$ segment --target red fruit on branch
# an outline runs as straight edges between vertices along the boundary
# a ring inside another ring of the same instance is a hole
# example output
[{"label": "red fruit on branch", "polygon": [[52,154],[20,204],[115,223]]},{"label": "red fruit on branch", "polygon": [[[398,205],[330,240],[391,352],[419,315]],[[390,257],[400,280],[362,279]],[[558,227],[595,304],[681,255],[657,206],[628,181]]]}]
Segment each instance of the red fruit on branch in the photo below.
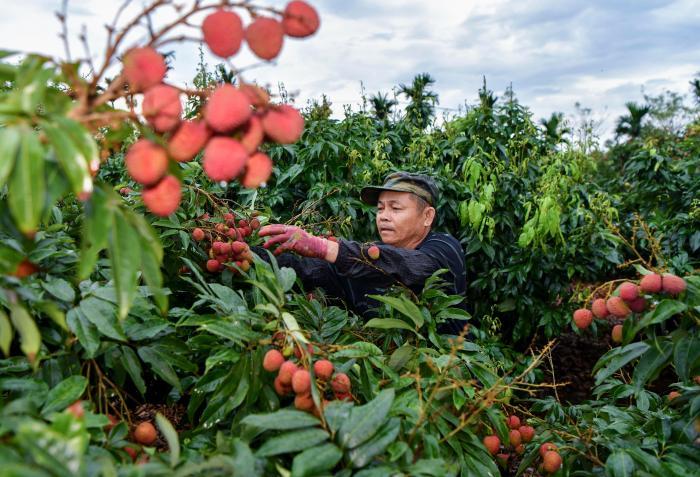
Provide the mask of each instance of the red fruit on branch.
[{"label": "red fruit on branch", "polygon": [[81,420],[84,416],[84,410],[83,406],[82,401],[76,401],[67,407],[66,410],[76,418]]},{"label": "red fruit on branch", "polygon": [[269,102],[269,96],[268,92],[264,89],[254,84],[248,83],[244,83],[239,86],[239,88],[248,98],[250,102],[254,107],[259,109],[267,106]]},{"label": "red fruit on branch", "polygon": [[529,426],[525,425],[527,426],[522,426],[518,429],[522,438],[522,442],[529,443],[534,438],[535,434],[535,429],[531,426]]},{"label": "red fruit on branch", "polygon": [[606,306],[606,300],[602,298],[597,298],[599,299],[594,300],[592,304],[591,308],[593,315],[597,318],[604,318],[608,316],[609,312]]},{"label": "red fruit on branch", "polygon": [[310,373],[305,369],[301,369],[293,374],[292,381],[292,387],[295,393],[300,394],[305,394],[310,392],[311,381],[310,377]]},{"label": "red fruit on branch", "polygon": [[12,275],[18,278],[24,278],[33,274],[39,271],[39,267],[30,261],[26,257],[18,264],[15,270],[11,275]]},{"label": "red fruit on branch", "polygon": [[214,137],[208,142],[204,151],[203,168],[208,177],[214,181],[230,181],[240,174],[248,160],[248,156],[242,145],[236,140],[226,137]]},{"label": "red fruit on branch", "polygon": [[167,154],[164,148],[146,139],[141,139],[130,146],[125,157],[125,162],[128,173],[135,181],[147,186],[157,183],[167,172],[168,162]]},{"label": "red fruit on branch", "polygon": [[282,383],[279,376],[277,376],[274,381],[273,383],[275,391],[279,396],[285,396],[289,395],[292,391],[291,385]]},{"label": "red fruit on branch", "polygon": [[162,82],[166,74],[167,68],[164,58],[156,50],[151,47],[132,48],[124,55],[123,62],[123,74],[128,83],[132,92],[138,92],[143,91]]},{"label": "red fruit on branch", "polygon": [[219,10],[207,16],[202,23],[202,29],[205,42],[211,51],[216,55],[223,58],[227,58],[235,54],[239,51],[244,35],[244,31],[242,22],[240,18],[235,12],[222,10]]},{"label": "red fruit on branch", "polygon": [[522,437],[519,431],[515,429],[511,429],[509,433],[509,437],[510,443],[513,447],[520,445],[522,441]]},{"label": "red fruit on branch", "polygon": [[500,449],[500,440],[498,436],[494,435],[490,435],[483,438],[483,443],[489,453],[493,455],[496,455]]},{"label": "red fruit on branch", "polygon": [[208,271],[214,273],[220,271],[221,267],[221,263],[218,260],[214,259],[209,259],[206,263],[206,267]]},{"label": "red fruit on branch", "polygon": [[646,293],[657,293],[661,291],[662,287],[662,279],[661,275],[654,273],[643,276],[639,285],[641,290]]},{"label": "red fruit on branch", "polygon": [[195,228],[192,233],[192,236],[195,241],[201,241],[205,238],[205,234],[203,230],[200,228]]},{"label": "red fruit on branch", "polygon": [[628,303],[636,299],[639,295],[639,290],[637,285],[629,282],[624,282],[620,287],[619,292],[619,296]]},{"label": "red fruit on branch", "polygon": [[133,434],[135,440],[139,443],[145,445],[152,445],[157,439],[157,433],[155,428],[151,422],[145,421],[138,424]]},{"label": "red fruit on branch", "polygon": [[289,36],[300,38],[309,36],[313,34],[318,30],[320,23],[319,17],[315,9],[310,5],[303,1],[292,1],[285,7],[282,23],[284,29],[284,33]]},{"label": "red fruit on branch", "polygon": [[267,182],[271,175],[273,166],[272,161],[266,153],[259,152],[252,155],[247,162],[245,172],[241,180],[241,184],[246,188],[252,189],[258,187],[262,184]]},{"label": "red fruit on branch", "polygon": [[369,257],[373,260],[377,260],[380,256],[380,248],[375,245],[373,245],[368,248],[367,252]]},{"label": "red fruit on branch", "polygon": [[336,393],[341,393],[345,394],[350,392],[351,388],[351,382],[348,376],[344,373],[336,373],[331,382],[331,386],[332,390]]},{"label": "red fruit on branch", "polygon": [[558,452],[554,451],[549,451],[544,454],[543,459],[543,468],[546,472],[550,473],[554,473],[558,471],[562,464],[562,459]]},{"label": "red fruit on branch", "polygon": [[162,133],[173,130],[179,123],[182,110],[179,90],[171,86],[163,84],[159,84],[148,89],[144,94],[142,108],[143,115],[155,131]]},{"label": "red fruit on branch", "polygon": [[541,457],[544,457],[545,453],[549,451],[557,451],[558,447],[554,444],[549,442],[544,442],[540,447],[539,452]]},{"label": "red fruit on branch", "polygon": [[676,391],[672,391],[668,393],[667,397],[669,402],[672,401],[681,396],[680,392]]},{"label": "red fruit on branch", "polygon": [[611,333],[611,338],[614,343],[621,343],[622,341],[623,325],[619,324],[618,324],[614,326],[613,327]]},{"label": "red fruit on branch", "polygon": [[686,283],[684,279],[675,275],[668,273],[664,273],[662,280],[662,290],[669,295],[676,296],[684,292],[686,288]]},{"label": "red fruit on branch", "polygon": [[152,213],[158,216],[166,217],[175,211],[179,206],[182,194],[180,182],[174,176],[166,175],[163,179],[154,186],[143,190],[142,194],[142,198],[145,205]]},{"label": "red fruit on branch", "polygon": [[311,411],[314,407],[314,403],[312,397],[308,392],[304,394],[297,394],[294,401],[294,405],[296,409],[304,411]]},{"label": "red fruit on branch", "polygon": [[573,317],[574,322],[576,326],[580,329],[585,329],[589,327],[593,319],[593,315],[591,311],[587,309],[579,309],[574,312]]},{"label": "red fruit on branch", "polygon": [[270,60],[278,56],[283,46],[284,31],[281,23],[273,18],[259,17],[246,27],[245,38],[252,52],[261,59]]},{"label": "red fruit on branch", "polygon": [[238,139],[245,149],[248,154],[253,154],[258,148],[262,142],[264,137],[264,133],[261,120],[258,115],[252,115],[243,129],[241,135]]},{"label": "red fruit on branch", "polygon": [[252,230],[256,230],[260,228],[260,222],[257,218],[253,218],[250,222],[250,227]]},{"label": "red fruit on branch", "polygon": [[293,375],[298,371],[298,369],[295,363],[291,361],[285,361],[280,367],[278,375],[279,379],[282,384],[291,386],[292,382]]},{"label": "red fruit on branch", "polygon": [[323,359],[315,362],[314,365],[314,372],[317,378],[323,381],[328,381],[331,377],[333,373],[334,369],[333,363],[328,360]]},{"label": "red fruit on branch", "polygon": [[178,162],[187,162],[193,159],[206,144],[211,134],[211,132],[204,122],[192,120],[193,121],[183,121],[170,139],[168,145],[168,151],[171,157]]},{"label": "red fruit on branch", "polygon": [[622,298],[617,296],[612,296],[607,300],[606,305],[609,312],[614,316],[618,318],[626,318],[630,314],[630,310],[628,306]]},{"label": "red fruit on branch", "polygon": [[242,125],[248,121],[252,113],[250,101],[246,95],[237,88],[229,84],[223,84],[215,89],[211,94],[207,104],[204,109],[204,117],[207,124],[215,131],[223,133],[228,132]]},{"label": "red fruit on branch", "polygon": [[640,313],[644,311],[646,307],[646,299],[643,297],[639,296],[634,300],[628,303],[628,305],[631,311],[636,313]]},{"label": "red fruit on branch", "polygon": [[266,135],[272,140],[280,144],[291,144],[297,141],[300,137],[304,129],[304,120],[299,111],[289,105],[283,104],[284,105],[271,106],[262,117],[262,124]]},{"label": "red fruit on branch", "polygon": [[263,361],[263,367],[266,371],[271,372],[277,372],[280,368],[282,364],[285,360],[281,353],[275,349],[270,349],[265,355]]},{"label": "red fruit on branch", "polygon": [[520,427],[521,423],[520,418],[514,415],[509,415],[511,416],[507,417],[506,422],[507,426],[511,429],[517,429]]}]

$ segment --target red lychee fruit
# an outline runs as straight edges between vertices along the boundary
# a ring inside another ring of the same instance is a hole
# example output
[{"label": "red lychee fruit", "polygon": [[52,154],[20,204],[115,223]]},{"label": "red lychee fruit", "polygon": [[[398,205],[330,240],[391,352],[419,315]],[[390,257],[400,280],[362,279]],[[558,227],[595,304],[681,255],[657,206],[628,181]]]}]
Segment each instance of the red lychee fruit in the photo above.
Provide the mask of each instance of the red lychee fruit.
[{"label": "red lychee fruit", "polygon": [[138,451],[132,447],[131,446],[127,446],[122,449],[131,457],[132,462],[136,460],[138,453]]},{"label": "red lychee fruit", "polygon": [[511,415],[507,417],[506,422],[507,426],[511,429],[517,429],[520,427],[521,423],[519,416]]},{"label": "red lychee fruit", "polygon": [[250,101],[245,94],[235,87],[229,84],[225,84],[218,87],[212,92],[204,109],[204,117],[208,125],[215,131],[224,133],[232,130],[242,125],[248,121],[252,113]]},{"label": "red lychee fruit", "polygon": [[163,179],[154,186],[143,190],[142,194],[142,198],[145,205],[152,213],[158,216],[166,217],[175,211],[179,206],[182,194],[180,182],[174,176],[166,175]]},{"label": "red lychee fruit", "polygon": [[283,104],[284,105],[271,106],[263,116],[262,119],[263,128],[267,136],[273,141],[280,144],[291,144],[297,141],[301,135],[304,129],[304,120],[299,111],[289,105]]},{"label": "red lychee fruit", "polygon": [[280,368],[282,364],[285,360],[281,353],[275,349],[270,349],[265,355],[263,361],[263,367],[266,371],[271,372],[277,372]]},{"label": "red lychee fruit", "polygon": [[525,450],[525,446],[522,444],[519,445],[515,447],[515,452],[519,455],[520,455],[524,454]]},{"label": "red lychee fruit", "polygon": [[666,293],[672,296],[676,296],[682,293],[686,290],[686,283],[684,279],[673,274],[668,273],[664,273],[662,281],[662,290]]},{"label": "red lychee fruit", "polygon": [[373,260],[377,260],[379,258],[380,254],[380,248],[375,245],[373,245],[368,248],[367,252],[369,257]]},{"label": "red lychee fruit", "polygon": [[508,464],[508,461],[510,457],[510,454],[506,453],[498,453],[496,456],[496,460],[499,466],[506,468]]},{"label": "red lychee fruit", "polygon": [[334,395],[337,400],[344,401],[351,401],[352,399],[352,397],[350,393],[334,393]]},{"label": "red lychee fruit", "polygon": [[662,279],[661,275],[654,273],[643,276],[639,285],[641,290],[646,293],[657,293],[661,291],[662,287]]},{"label": "red lychee fruit", "polygon": [[591,311],[587,309],[577,309],[573,315],[573,319],[576,326],[580,329],[585,329],[589,327],[593,319],[593,315]]},{"label": "red lychee fruit", "polygon": [[167,68],[164,58],[156,50],[151,47],[140,47],[131,49],[124,55],[123,62],[123,74],[128,83],[132,92],[139,92],[161,83],[166,74]]},{"label": "red lychee fruit", "polygon": [[631,311],[637,313],[641,313],[645,310],[646,306],[646,299],[642,296],[638,297],[634,300],[628,303],[628,305]]},{"label": "red lychee fruit", "polygon": [[239,51],[244,35],[244,31],[242,22],[239,16],[234,12],[222,10],[219,10],[207,16],[202,23],[202,29],[205,42],[211,51],[216,55],[223,58],[227,58],[235,54]]},{"label": "red lychee fruit", "polygon": [[520,426],[519,431],[523,442],[528,443],[534,438],[535,433],[535,429],[531,426],[524,425],[526,426]]},{"label": "red lychee fruit", "polygon": [[621,343],[622,341],[623,329],[623,325],[619,324],[613,326],[611,333],[611,338],[614,343]]},{"label": "red lychee fruit", "polygon": [[125,163],[128,173],[135,181],[148,186],[156,183],[167,173],[168,161],[167,154],[164,148],[146,139],[141,139],[130,146],[125,157]]},{"label": "red lychee fruit", "polygon": [[193,159],[206,144],[211,134],[211,132],[205,123],[201,121],[191,120],[193,121],[183,121],[170,139],[168,145],[168,151],[171,157],[178,162],[187,162]]},{"label": "red lychee fruit", "polygon": [[78,400],[73,403],[66,408],[66,410],[76,418],[81,420],[84,416],[84,410],[83,406],[82,401]]},{"label": "red lychee fruit", "polygon": [[201,241],[205,238],[205,234],[203,230],[200,228],[195,228],[192,233],[192,236],[195,241]]},{"label": "red lychee fruit", "polygon": [[104,427],[105,432],[108,432],[112,430],[115,426],[119,424],[120,420],[115,416],[111,414],[107,414],[107,417],[109,422]]},{"label": "red lychee fruit", "polygon": [[273,384],[275,389],[275,392],[280,396],[284,396],[289,395],[292,391],[291,385],[286,385],[282,383],[279,376],[277,376],[274,380]]},{"label": "red lychee fruit", "polygon": [[606,306],[606,300],[602,298],[597,298],[599,299],[594,300],[591,307],[593,315],[597,318],[604,318],[608,316],[609,312]]},{"label": "red lychee fruit", "polygon": [[245,150],[238,141],[227,137],[214,137],[208,142],[204,152],[203,167],[205,172],[210,179],[214,181],[230,181],[239,175],[243,169],[248,159],[248,156]]},{"label": "red lychee fruit", "polygon": [[332,390],[336,393],[349,393],[351,388],[351,382],[347,374],[343,373],[336,373],[333,377],[331,382],[331,386]]},{"label": "red lychee fruit", "polygon": [[296,37],[300,38],[309,36],[315,33],[319,29],[320,21],[317,11],[310,5],[303,1],[290,1],[287,5],[284,11],[284,16],[282,22],[285,34],[291,37]]},{"label": "red lychee fruit", "polygon": [[636,299],[639,295],[639,290],[637,285],[629,282],[624,282],[620,287],[619,292],[619,296],[628,303]]},{"label": "red lychee fruit", "polygon": [[519,431],[515,429],[513,429],[509,431],[509,436],[510,444],[514,447],[520,445],[522,441],[522,437]]},{"label": "red lychee fruit", "polygon": [[242,134],[238,139],[249,154],[253,154],[258,148],[262,142],[264,137],[264,133],[261,120],[258,115],[252,115],[242,130]]},{"label": "red lychee fruit", "polygon": [[260,228],[260,222],[257,218],[253,218],[250,222],[250,227],[252,230],[256,230]]},{"label": "red lychee fruit", "polygon": [[262,184],[267,182],[272,172],[273,165],[271,160],[267,154],[261,152],[257,152],[250,157],[246,165],[246,169],[242,179],[241,180],[241,184],[246,188],[252,189],[258,187]]},{"label": "red lychee fruit", "polygon": [[206,267],[208,271],[214,273],[219,271],[221,266],[221,264],[218,260],[214,259],[209,259],[206,263]]},{"label": "red lychee fruit", "polygon": [[158,132],[162,133],[172,130],[179,124],[182,110],[179,90],[171,86],[163,84],[159,84],[148,89],[144,94],[142,108],[143,115],[151,126]]},{"label": "red lychee fruit", "polygon": [[138,424],[133,433],[134,439],[139,443],[145,445],[152,445],[157,439],[157,433],[155,428],[150,421],[146,421]]},{"label": "red lychee fruit", "polygon": [[334,368],[333,364],[328,360],[323,359],[315,362],[314,365],[314,372],[317,378],[323,381],[329,380],[333,374]]},{"label": "red lychee fruit", "polygon": [[545,442],[540,446],[539,451],[541,457],[544,457],[545,453],[549,451],[557,451],[558,447],[554,444],[549,442]]},{"label": "red lychee fruit", "polygon": [[248,83],[242,83],[239,88],[248,98],[251,104],[256,108],[263,108],[267,106],[269,102],[269,93],[264,89],[254,84]]},{"label": "red lychee fruit", "polygon": [[280,367],[278,375],[282,384],[291,386],[292,382],[293,375],[298,371],[298,369],[295,363],[291,361],[285,361]]},{"label": "red lychee fruit", "polygon": [[295,393],[300,394],[304,394],[309,393],[311,384],[310,375],[309,371],[305,369],[300,369],[296,372],[295,372],[292,378],[292,387]]},{"label": "red lychee fruit", "polygon": [[234,241],[231,245],[233,255],[238,255],[248,248],[247,244],[243,242],[238,241]]},{"label": "red lychee fruit", "polygon": [[294,401],[294,405],[296,409],[305,411],[309,411],[314,407],[314,403],[312,397],[308,392],[303,394],[297,394]]},{"label": "red lychee fruit", "polygon": [[618,318],[626,318],[630,313],[630,309],[622,298],[618,296],[612,296],[606,301],[606,306],[609,312],[614,316]]},{"label": "red lychee fruit", "polygon": [[498,436],[494,435],[490,435],[483,438],[483,443],[489,453],[493,455],[497,454],[500,448],[500,440]]},{"label": "red lychee fruit", "polygon": [[676,391],[672,391],[668,393],[667,397],[669,401],[672,401],[681,396],[680,392]]},{"label": "red lychee fruit", "polygon": [[24,278],[33,274],[39,271],[39,267],[30,261],[26,257],[18,264],[15,270],[12,275],[18,278]]},{"label": "red lychee fruit", "polygon": [[246,27],[245,36],[246,40],[252,52],[261,59],[270,60],[278,56],[283,45],[284,31],[280,22],[274,19],[266,17],[259,17]]},{"label": "red lychee fruit", "polygon": [[544,454],[543,459],[543,468],[546,472],[550,473],[554,473],[558,471],[562,463],[562,459],[558,452],[554,451],[549,451]]}]

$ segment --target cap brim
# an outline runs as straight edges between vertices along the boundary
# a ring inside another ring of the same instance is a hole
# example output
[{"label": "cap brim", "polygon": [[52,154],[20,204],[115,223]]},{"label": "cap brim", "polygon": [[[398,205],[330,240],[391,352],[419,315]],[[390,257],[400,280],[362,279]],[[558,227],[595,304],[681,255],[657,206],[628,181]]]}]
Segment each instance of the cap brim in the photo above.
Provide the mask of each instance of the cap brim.
[{"label": "cap brim", "polygon": [[396,187],[368,186],[363,188],[360,193],[360,197],[363,202],[369,205],[377,206],[380,194],[385,191],[401,192],[405,192],[415,194],[415,192],[409,189],[402,187],[400,185]]}]

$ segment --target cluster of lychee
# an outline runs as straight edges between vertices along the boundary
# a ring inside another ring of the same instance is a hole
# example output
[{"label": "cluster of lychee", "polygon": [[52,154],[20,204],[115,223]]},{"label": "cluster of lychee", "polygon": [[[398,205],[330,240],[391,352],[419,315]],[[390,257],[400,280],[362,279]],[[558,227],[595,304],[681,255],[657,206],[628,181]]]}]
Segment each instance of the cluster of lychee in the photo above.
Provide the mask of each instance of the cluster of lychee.
[{"label": "cluster of lychee", "polygon": [[[219,222],[194,228],[191,235],[194,240],[204,246],[209,258],[205,265],[206,270],[213,273],[217,273],[227,269],[235,274],[248,271],[253,261],[253,254],[248,244],[245,240],[260,228],[260,222],[256,215],[248,219],[242,218],[237,221],[233,212],[225,212]],[[210,221],[210,216],[206,214],[201,217],[203,222]]]},{"label": "cluster of lychee", "polygon": [[[678,296],[686,290],[686,283],[684,279],[669,273],[660,274],[650,273],[642,277],[638,284],[633,282],[625,282],[619,286],[617,295],[606,298],[597,298],[592,301],[590,310],[586,308],[577,309],[573,315],[573,323],[580,329],[587,329],[595,318],[604,319],[623,320],[633,313],[643,313],[647,307],[647,298],[643,295],[656,294],[662,292],[671,296]],[[612,340],[618,344],[622,341],[623,324],[615,324],[612,329]]]},{"label": "cluster of lychee", "polygon": [[[282,352],[278,349],[274,348],[267,351],[263,360],[263,368],[270,373],[277,373],[273,383],[275,391],[280,397],[294,396],[294,408],[319,416],[320,410],[314,403],[311,392],[311,387],[315,386],[321,398],[321,410],[331,399],[344,400],[352,400],[350,377],[342,372],[334,372],[335,368],[332,362],[326,359],[318,359],[312,364],[315,381],[311,377],[311,372],[305,366],[305,362],[310,363],[314,352],[312,345],[307,345],[305,352],[298,346],[294,347],[294,353],[296,360],[286,359],[283,352],[289,353],[289,348],[285,347]],[[305,353],[308,360],[301,359]]]},{"label": "cluster of lychee", "polygon": [[[168,172],[170,161],[181,162],[191,161],[203,150],[203,169],[212,181],[226,182],[238,179],[245,188],[256,188],[267,181],[272,171],[272,162],[268,155],[257,149],[266,140],[287,145],[297,141],[304,130],[304,121],[299,111],[287,104],[273,105],[266,90],[254,84],[242,83],[238,86],[223,84],[208,93],[202,119],[182,120],[181,90],[163,82],[167,69],[164,57],[150,46],[130,49],[123,57],[123,76],[133,93],[143,93],[142,114],[157,135],[154,139],[142,138],[129,147],[125,159],[126,168],[133,179],[144,186],[142,198],[147,208],[156,215],[167,216],[178,208],[181,198],[180,180]],[[286,7],[281,20],[258,16],[244,30],[241,18],[233,11],[220,9],[207,16],[202,23],[204,41],[215,55],[227,58],[237,53],[244,38],[253,52],[261,58],[270,60],[279,54],[284,36],[303,37],[311,35],[318,29],[319,21],[316,11],[303,1],[292,1]]]}]

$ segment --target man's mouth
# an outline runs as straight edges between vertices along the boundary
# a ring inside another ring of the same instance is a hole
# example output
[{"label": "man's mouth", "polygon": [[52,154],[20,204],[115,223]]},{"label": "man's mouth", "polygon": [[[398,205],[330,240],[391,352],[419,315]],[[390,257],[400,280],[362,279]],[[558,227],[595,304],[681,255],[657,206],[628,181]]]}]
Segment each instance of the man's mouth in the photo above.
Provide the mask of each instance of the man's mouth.
[{"label": "man's mouth", "polygon": [[380,233],[383,232],[393,232],[393,229],[384,227],[379,229]]}]

